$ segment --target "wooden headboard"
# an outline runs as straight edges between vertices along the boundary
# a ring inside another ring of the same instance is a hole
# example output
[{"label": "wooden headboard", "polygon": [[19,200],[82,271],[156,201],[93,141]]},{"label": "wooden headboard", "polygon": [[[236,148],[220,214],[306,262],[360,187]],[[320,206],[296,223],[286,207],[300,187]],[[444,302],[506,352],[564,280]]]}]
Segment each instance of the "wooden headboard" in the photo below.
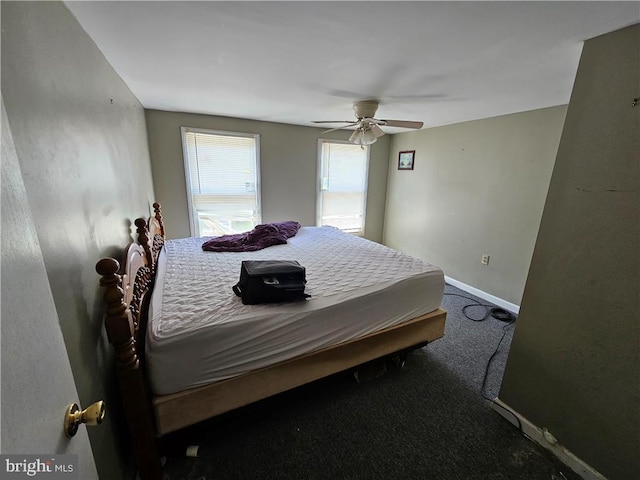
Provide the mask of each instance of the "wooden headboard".
[{"label": "wooden headboard", "polygon": [[[96,265],[96,271],[102,276],[100,284],[106,288],[104,299],[108,304],[107,315],[107,321],[111,318],[123,318],[130,313],[133,330],[131,333],[136,341],[144,341],[140,337],[140,324],[145,318],[145,310],[149,300],[147,293],[151,291],[155,277],[155,271],[159,254],[164,244],[164,228],[160,203],[153,203],[154,215],[147,220],[140,218],[135,220],[138,236],[137,241],[129,244],[124,250],[122,270],[118,261],[112,258],[103,258]],[[122,327],[117,333],[124,334],[126,329]],[[107,332],[109,335],[109,324],[107,324]]]},{"label": "wooden headboard", "polygon": [[154,215],[147,220],[140,218],[135,220],[138,236],[137,242],[132,242],[125,248],[122,269],[119,262],[112,258],[104,258],[96,263],[96,272],[101,275],[100,285],[105,287],[104,298],[106,303],[105,326],[109,342],[113,345],[116,359],[118,377],[130,434],[136,447],[134,451],[138,466],[144,465],[145,475],[151,478],[161,478],[158,447],[155,437],[155,424],[152,407],[152,397],[144,370],[144,345],[146,336],[147,316],[149,302],[154,283],[158,256],[164,244],[164,229],[160,203],[153,203]]}]

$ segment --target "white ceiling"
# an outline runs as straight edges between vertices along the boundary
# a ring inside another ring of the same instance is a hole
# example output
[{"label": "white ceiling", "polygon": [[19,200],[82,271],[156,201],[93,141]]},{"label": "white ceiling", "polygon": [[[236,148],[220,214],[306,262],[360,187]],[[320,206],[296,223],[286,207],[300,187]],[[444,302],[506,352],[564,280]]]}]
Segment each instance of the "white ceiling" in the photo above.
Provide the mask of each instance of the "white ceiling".
[{"label": "white ceiling", "polygon": [[[583,41],[640,21],[639,2],[461,2],[337,1],[233,2],[206,1],[192,2],[72,2],[65,3],[145,108],[200,113],[312,126],[311,120],[353,120],[352,101],[377,98],[381,102],[376,118],[424,121],[425,128],[568,103]],[[403,130],[386,128],[389,134]]]}]

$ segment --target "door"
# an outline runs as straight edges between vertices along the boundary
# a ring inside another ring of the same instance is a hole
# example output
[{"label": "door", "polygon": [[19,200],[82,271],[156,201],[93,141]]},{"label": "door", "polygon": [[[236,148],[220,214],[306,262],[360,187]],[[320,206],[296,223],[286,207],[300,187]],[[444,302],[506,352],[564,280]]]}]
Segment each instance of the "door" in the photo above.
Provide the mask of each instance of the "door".
[{"label": "door", "polygon": [[[1,395],[0,412],[1,422],[0,453],[5,454],[39,454],[53,457],[57,454],[77,454],[77,479],[98,479],[91,448],[85,426],[80,426],[77,435],[68,440],[62,430],[67,404],[78,401],[77,394],[33,221],[4,105],[2,100],[1,229],[1,321],[0,340],[1,362]],[[0,466],[0,478],[4,477],[5,461]]]}]

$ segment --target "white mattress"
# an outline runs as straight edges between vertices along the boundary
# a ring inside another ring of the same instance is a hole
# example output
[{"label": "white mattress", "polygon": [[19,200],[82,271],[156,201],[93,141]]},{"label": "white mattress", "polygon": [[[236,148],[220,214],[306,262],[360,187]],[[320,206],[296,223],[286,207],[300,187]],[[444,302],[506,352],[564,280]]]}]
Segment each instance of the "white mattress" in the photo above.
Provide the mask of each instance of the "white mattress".
[{"label": "white mattress", "polygon": [[[157,280],[150,307],[146,352],[152,390],[157,394],[168,394],[231,377],[374,332],[435,310],[440,306],[444,288],[444,273],[437,267],[381,245],[340,231],[332,227],[304,227],[285,245],[273,246],[256,252],[220,253],[203,251],[200,246],[207,238],[187,238],[167,241],[160,257]],[[243,305],[231,288],[239,279],[241,260],[288,259],[297,260],[306,268],[308,301],[287,304]]]}]

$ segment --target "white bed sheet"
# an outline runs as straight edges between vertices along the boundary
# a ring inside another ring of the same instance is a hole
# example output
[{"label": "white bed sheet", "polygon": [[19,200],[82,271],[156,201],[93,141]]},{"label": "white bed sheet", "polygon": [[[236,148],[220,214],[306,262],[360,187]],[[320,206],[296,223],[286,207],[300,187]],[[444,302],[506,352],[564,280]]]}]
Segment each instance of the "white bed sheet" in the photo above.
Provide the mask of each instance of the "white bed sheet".
[{"label": "white bed sheet", "polygon": [[[168,394],[218,381],[365,335],[435,310],[440,306],[444,288],[444,276],[440,268],[376,243],[345,233],[332,227],[303,227],[288,243],[253,252],[233,253],[205,252],[200,247],[207,238],[187,238],[167,241],[160,256],[156,285],[152,296],[147,333],[146,352],[152,390],[157,394]],[[238,281],[241,260],[286,259],[297,260],[306,268],[308,301],[288,304],[243,305],[231,288]]]}]

